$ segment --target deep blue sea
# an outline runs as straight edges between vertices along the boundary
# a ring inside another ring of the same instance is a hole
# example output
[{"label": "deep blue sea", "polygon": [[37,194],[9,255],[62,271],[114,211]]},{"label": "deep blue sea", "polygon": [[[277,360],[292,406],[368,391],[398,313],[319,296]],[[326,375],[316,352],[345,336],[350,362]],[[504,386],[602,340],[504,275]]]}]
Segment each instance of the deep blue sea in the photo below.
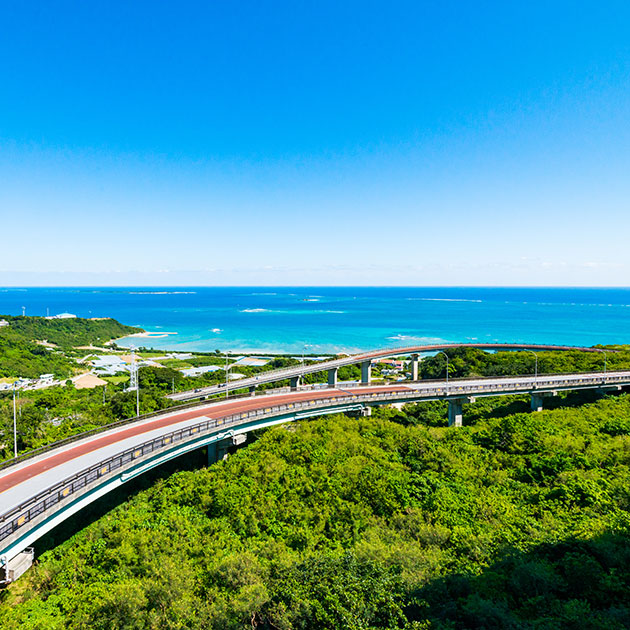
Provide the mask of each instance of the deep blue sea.
[{"label": "deep blue sea", "polygon": [[25,306],[27,315],[42,315],[68,312],[83,317],[113,317],[127,324],[139,326],[149,331],[174,334],[152,339],[125,339],[121,345],[143,345],[173,350],[283,352],[315,354],[342,351],[355,351],[413,343],[452,342],[519,342],[587,345],[630,342],[630,289],[550,288],[361,288],[338,287],[252,288],[239,287],[203,288],[102,288],[0,288],[0,314],[20,315]]}]

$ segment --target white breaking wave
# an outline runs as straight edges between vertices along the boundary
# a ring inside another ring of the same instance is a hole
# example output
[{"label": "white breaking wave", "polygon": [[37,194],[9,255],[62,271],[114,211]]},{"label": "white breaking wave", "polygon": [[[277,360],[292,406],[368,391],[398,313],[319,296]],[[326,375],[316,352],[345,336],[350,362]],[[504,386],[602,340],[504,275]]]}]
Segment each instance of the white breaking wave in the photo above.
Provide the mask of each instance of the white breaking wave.
[{"label": "white breaking wave", "polygon": [[128,294],[135,295],[178,295],[183,294],[187,295],[192,294],[196,294],[196,291],[129,291]]},{"label": "white breaking wave", "polygon": [[474,299],[452,298],[406,298],[407,300],[412,301],[425,301],[448,302],[461,302],[478,303],[482,303],[484,300]]},{"label": "white breaking wave", "polygon": [[445,339],[434,337],[418,336],[398,334],[398,335],[387,337],[388,340],[403,341],[417,341],[426,344],[449,343]]}]

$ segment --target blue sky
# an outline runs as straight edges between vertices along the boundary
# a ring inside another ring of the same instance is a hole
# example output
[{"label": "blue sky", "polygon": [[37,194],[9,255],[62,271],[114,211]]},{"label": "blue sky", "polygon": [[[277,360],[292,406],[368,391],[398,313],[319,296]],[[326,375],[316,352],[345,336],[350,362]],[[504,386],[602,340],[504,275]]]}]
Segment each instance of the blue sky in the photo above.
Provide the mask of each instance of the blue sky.
[{"label": "blue sky", "polygon": [[626,2],[220,2],[0,2],[0,285],[144,284],[549,285],[627,285],[630,271],[630,5]]}]

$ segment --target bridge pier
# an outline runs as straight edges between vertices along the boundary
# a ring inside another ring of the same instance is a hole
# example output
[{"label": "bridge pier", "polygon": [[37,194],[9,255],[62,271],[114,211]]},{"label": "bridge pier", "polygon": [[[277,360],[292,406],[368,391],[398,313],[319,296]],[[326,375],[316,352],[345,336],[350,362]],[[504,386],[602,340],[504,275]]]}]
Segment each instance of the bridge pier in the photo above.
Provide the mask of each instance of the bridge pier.
[{"label": "bridge pier", "polygon": [[338,372],[338,368],[333,368],[328,370],[328,386],[331,387],[336,387],[337,385]]},{"label": "bridge pier", "polygon": [[249,387],[249,394],[252,396],[254,396],[256,391],[256,386],[254,385]]},{"label": "bridge pier", "polygon": [[419,365],[420,361],[419,354],[413,354],[411,357],[411,381],[418,381],[419,371]]},{"label": "bridge pier", "polygon": [[605,385],[607,386],[602,386],[596,390],[601,395],[603,395],[614,392],[618,392],[622,390],[622,386],[620,385]]},{"label": "bridge pier", "polygon": [[461,427],[463,424],[463,403],[475,403],[475,397],[469,396],[464,397],[454,398],[449,400],[448,413],[448,427]]},{"label": "bridge pier", "polygon": [[371,360],[361,362],[361,384],[369,384],[371,380]]},{"label": "bridge pier", "polygon": [[544,399],[548,397],[557,395],[557,391],[550,391],[548,392],[541,392],[531,393],[531,397],[530,408],[532,412],[539,412],[543,410],[543,405]]},{"label": "bridge pier", "polygon": [[290,380],[290,387],[292,391],[296,391],[297,390],[300,383],[301,376],[295,376],[297,377],[292,377]]},{"label": "bridge pier", "polygon": [[208,458],[208,465],[210,465],[227,459],[229,454],[229,449],[232,447],[237,447],[243,445],[247,440],[247,433],[242,433],[209,444],[207,448]]}]

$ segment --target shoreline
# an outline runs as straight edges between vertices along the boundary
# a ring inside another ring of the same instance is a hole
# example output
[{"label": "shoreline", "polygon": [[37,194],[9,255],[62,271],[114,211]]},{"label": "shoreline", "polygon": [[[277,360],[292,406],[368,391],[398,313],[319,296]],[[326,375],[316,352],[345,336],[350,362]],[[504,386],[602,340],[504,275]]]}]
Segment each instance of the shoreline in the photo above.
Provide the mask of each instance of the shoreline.
[{"label": "shoreline", "polygon": [[[245,355],[285,357],[289,356],[294,357],[301,356],[300,350],[292,351],[279,349],[243,347],[241,348],[228,348],[221,352],[221,354],[234,355]],[[137,338],[150,339],[167,339],[179,333],[175,332],[145,332],[128,335],[112,340],[108,344],[116,344],[125,339]],[[215,354],[213,351],[169,346],[163,347],[146,347],[147,351],[182,353],[190,353],[204,355],[211,355]],[[328,351],[322,351],[316,354],[306,354],[303,356],[307,359],[317,357],[328,357],[337,356],[341,354],[354,354],[368,350],[362,350],[357,348],[347,349],[348,348]],[[131,346],[123,346],[121,347],[128,350]]]},{"label": "shoreline", "polygon": [[111,340],[115,343],[124,339],[131,338],[151,338],[155,339],[162,338],[166,338],[170,336],[177,335],[180,333],[176,332],[154,332],[142,331],[144,332],[130,334],[113,340]]}]

